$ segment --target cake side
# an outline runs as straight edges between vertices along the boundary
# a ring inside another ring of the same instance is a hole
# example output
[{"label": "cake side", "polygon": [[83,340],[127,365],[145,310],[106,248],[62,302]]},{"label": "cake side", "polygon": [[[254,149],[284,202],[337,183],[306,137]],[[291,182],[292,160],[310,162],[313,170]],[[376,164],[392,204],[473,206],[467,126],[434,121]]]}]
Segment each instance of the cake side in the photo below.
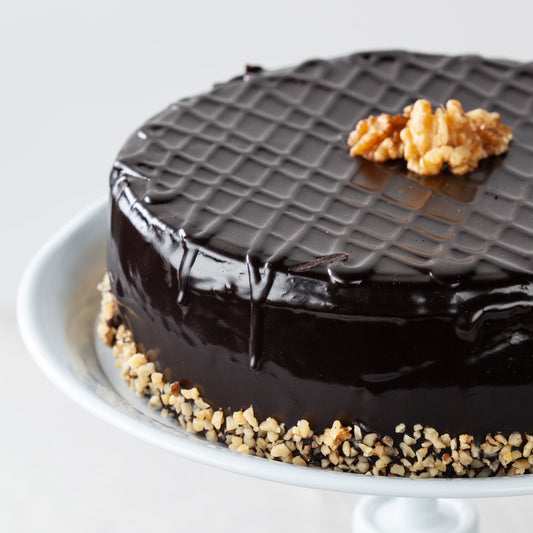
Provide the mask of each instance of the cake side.
[{"label": "cake side", "polygon": [[[372,314],[346,313],[342,309],[323,311],[290,305],[291,290],[288,284],[285,306],[262,302],[259,317],[253,313],[250,295],[240,296],[232,283],[203,290],[197,288],[194,268],[187,281],[187,302],[179,301],[184,285],[179,261],[174,267],[168,255],[162,255],[132,224],[133,215],[123,212],[119,202],[112,201],[108,264],[113,292],[117,296],[122,317],[144,350],[155,350],[162,370],[174,379],[199,387],[206,400],[225,409],[239,410],[253,404],[258,416],[274,416],[290,425],[305,416],[319,432],[337,418],[346,423],[357,419],[382,434],[390,434],[400,419],[410,425],[439,423],[440,430],[454,434],[467,432],[481,438],[494,431],[508,432],[533,426],[533,416],[522,408],[533,400],[531,385],[533,341],[527,331],[527,307],[505,309],[505,304],[523,296],[523,285],[494,289],[485,295],[481,290],[477,300],[490,308],[496,300],[504,309],[498,316],[493,307],[489,320],[457,328],[456,316],[446,316],[444,306],[433,314],[424,309],[424,301],[436,302],[430,293],[418,293],[408,284],[401,287],[397,301],[420,306],[419,314],[414,316],[383,316],[380,309],[389,305],[392,299],[387,286],[367,286],[375,301]],[[210,280],[218,271],[225,279],[229,266],[219,260],[214,266]],[[259,368],[253,368],[252,356],[260,352]],[[352,287],[353,298],[365,293],[358,287]],[[203,256],[200,252],[194,266],[200,265]],[[242,277],[246,279],[246,266],[241,264]]]},{"label": "cake side", "polygon": [[306,419],[299,420],[294,426],[287,426],[272,417],[257,418],[253,406],[237,411],[224,411],[205,401],[197,387],[185,388],[177,381],[168,381],[157,367],[157,358],[153,353],[143,354],[136,345],[132,334],[123,324],[116,300],[110,290],[108,275],[98,287],[102,294],[98,333],[102,341],[112,348],[122,375],[129,387],[139,396],[147,397],[150,407],[160,410],[163,417],[173,417],[179,425],[189,432],[204,435],[207,440],[220,442],[237,452],[301,466],[312,466],[366,475],[427,478],[432,477],[487,477],[533,473],[533,435],[514,432],[507,436],[502,434],[487,435],[479,441],[467,433],[452,437],[446,433],[441,434],[434,428],[416,424],[411,427],[402,422],[396,426],[392,437],[369,431],[357,424],[344,426],[337,420],[322,432],[315,433]]}]

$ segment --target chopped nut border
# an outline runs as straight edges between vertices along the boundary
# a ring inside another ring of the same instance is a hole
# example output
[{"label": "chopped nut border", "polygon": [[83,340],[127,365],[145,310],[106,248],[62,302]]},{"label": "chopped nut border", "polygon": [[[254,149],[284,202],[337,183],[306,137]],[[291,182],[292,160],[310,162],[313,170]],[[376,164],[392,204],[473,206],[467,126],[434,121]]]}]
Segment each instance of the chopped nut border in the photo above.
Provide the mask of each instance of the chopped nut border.
[{"label": "chopped nut border", "polygon": [[311,466],[366,475],[421,478],[450,477],[495,477],[533,473],[533,435],[515,432],[506,437],[501,434],[487,435],[483,442],[477,443],[471,435],[465,434],[454,436],[439,433],[436,429],[416,424],[410,432],[402,421],[395,427],[395,436],[382,436],[372,432],[366,432],[357,423],[347,428],[337,420],[321,434],[315,434],[307,420],[301,420],[294,426],[288,428],[271,417],[261,420],[257,419],[252,406],[228,414],[204,401],[197,388],[184,389],[176,382],[166,382],[149,355],[138,352],[131,332],[121,323],[116,300],[110,289],[108,274],[98,286],[101,293],[101,310],[97,331],[101,340],[111,347],[122,376],[129,388],[141,397],[147,397],[149,407],[158,409],[164,418],[173,417],[176,423],[191,433],[203,434],[208,441],[219,441],[235,451],[302,466]]}]

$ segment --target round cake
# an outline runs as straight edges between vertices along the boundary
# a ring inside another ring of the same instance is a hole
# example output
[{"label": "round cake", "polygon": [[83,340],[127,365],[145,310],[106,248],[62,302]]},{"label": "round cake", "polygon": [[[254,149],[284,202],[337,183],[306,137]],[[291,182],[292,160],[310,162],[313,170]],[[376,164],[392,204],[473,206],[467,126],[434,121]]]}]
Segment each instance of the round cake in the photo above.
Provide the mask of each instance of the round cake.
[{"label": "round cake", "polygon": [[[528,407],[533,400],[533,65],[507,61],[390,51],[355,54],[331,60],[314,60],[276,72],[247,66],[246,73],[201,95],[179,101],[146,122],[121,149],[111,175],[110,234],[108,249],[109,289],[105,286],[101,333],[121,360],[125,377],[156,406],[175,416],[183,426],[242,451],[302,464],[381,475],[480,476],[525,473],[531,469],[533,420]],[[508,154],[483,160],[476,170],[462,177],[444,171],[433,177],[416,177],[401,160],[379,164],[350,156],[346,142],[358,120],[384,112],[394,114],[421,97],[438,107],[451,97],[460,101],[466,110],[480,107],[497,112],[515,134]]]}]

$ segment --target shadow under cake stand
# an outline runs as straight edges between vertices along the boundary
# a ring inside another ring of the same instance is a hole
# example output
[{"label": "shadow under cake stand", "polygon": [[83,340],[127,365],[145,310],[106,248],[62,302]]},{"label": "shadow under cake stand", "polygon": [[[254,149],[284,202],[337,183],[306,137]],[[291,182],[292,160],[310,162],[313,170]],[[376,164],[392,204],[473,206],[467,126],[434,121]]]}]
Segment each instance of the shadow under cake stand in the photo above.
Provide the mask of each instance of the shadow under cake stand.
[{"label": "shadow under cake stand", "polygon": [[359,533],[406,532],[443,533],[475,533],[477,529],[477,512],[465,498],[521,495],[533,493],[533,475],[527,475],[504,478],[466,479],[411,479],[367,476],[291,465],[236,453],[219,443],[213,443],[187,432],[148,408],[147,403],[130,392],[119,375],[109,350],[95,338],[95,320],[98,310],[99,296],[95,288],[105,269],[105,244],[107,229],[107,201],[103,199],[90,206],[60,230],[38,253],[25,272],[19,292],[17,312],[20,328],[26,346],[44,373],[66,394],[90,412],[111,424],[150,443],[183,457],[208,465],[257,478],[311,488],[367,495],[354,510],[353,531]]}]

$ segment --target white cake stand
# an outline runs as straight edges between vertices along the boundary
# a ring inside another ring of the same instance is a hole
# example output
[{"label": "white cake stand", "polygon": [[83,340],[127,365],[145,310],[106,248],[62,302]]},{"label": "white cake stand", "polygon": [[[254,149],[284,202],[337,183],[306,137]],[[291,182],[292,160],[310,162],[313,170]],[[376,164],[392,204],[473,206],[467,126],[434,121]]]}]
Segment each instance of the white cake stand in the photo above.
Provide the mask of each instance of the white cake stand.
[{"label": "white cake stand", "polygon": [[533,493],[533,476],[528,475],[505,478],[476,479],[419,479],[381,478],[288,465],[232,452],[224,446],[188,433],[148,409],[144,401],[136,398],[124,385],[108,351],[97,342],[94,335],[94,325],[98,307],[98,295],[95,288],[105,269],[105,243],[107,223],[106,200],[101,200],[81,213],[50,240],[38,254],[26,270],[20,289],[18,303],[18,317],[22,335],[28,349],[45,374],[72,399],[100,418],[146,441],[183,457],[223,469],[268,480],[306,487],[368,495],[354,510],[353,531],[360,533],[407,532],[444,533],[473,533],[477,531],[477,515],[473,506],[460,498],[523,495]]}]

